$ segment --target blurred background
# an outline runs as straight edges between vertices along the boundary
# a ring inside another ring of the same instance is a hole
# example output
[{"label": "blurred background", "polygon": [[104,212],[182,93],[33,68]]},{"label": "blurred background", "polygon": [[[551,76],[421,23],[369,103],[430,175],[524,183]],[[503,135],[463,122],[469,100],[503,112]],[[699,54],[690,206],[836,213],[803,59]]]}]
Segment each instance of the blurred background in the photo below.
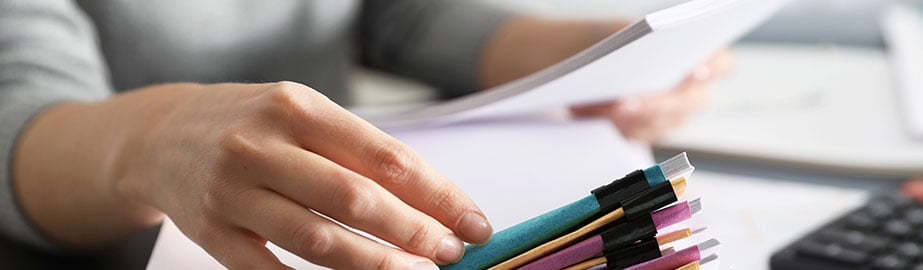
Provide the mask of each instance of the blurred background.
[{"label": "blurred background", "polygon": [[[793,0],[778,14],[734,46],[737,65],[732,75],[714,84],[709,107],[652,147],[657,159],[663,159],[677,152],[688,151],[698,169],[691,186],[693,196],[702,196],[706,206],[705,215],[698,221],[709,226],[727,248],[721,251],[721,269],[769,269],[772,253],[797,249],[793,242],[852,209],[866,205],[869,199],[879,194],[896,192],[906,179],[923,174],[923,90],[922,78],[923,52],[923,1],[849,0]],[[658,10],[685,1],[521,0],[487,0],[508,8],[560,18],[588,18],[601,19],[632,16]],[[370,106],[427,100],[435,97],[425,86],[372,72],[363,72],[356,77],[359,104]],[[872,231],[885,233],[882,226]],[[832,255],[843,255],[831,249]]]}]

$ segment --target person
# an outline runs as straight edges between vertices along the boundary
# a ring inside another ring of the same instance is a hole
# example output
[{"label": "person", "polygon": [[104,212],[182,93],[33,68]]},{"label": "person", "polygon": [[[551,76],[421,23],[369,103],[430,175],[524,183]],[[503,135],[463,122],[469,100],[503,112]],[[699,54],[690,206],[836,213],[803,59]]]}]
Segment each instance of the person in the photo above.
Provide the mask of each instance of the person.
[{"label": "person", "polygon": [[[457,261],[463,254],[463,242],[486,243],[493,228],[477,205],[409,148],[340,106],[349,102],[347,78],[356,63],[432,84],[452,97],[499,85],[562,60],[625,26],[625,22],[556,21],[519,14],[472,1],[426,0],[253,1],[249,0],[126,1],[0,0],[0,160],[0,231],[28,246],[59,252],[93,249],[112,244],[169,216],[183,233],[231,270],[286,268],[264,245],[269,241],[313,263],[334,268],[360,269],[429,268]],[[658,94],[573,108],[576,116],[609,116],[626,137],[651,141],[703,104],[708,79],[727,71],[729,57],[720,53],[675,89]],[[352,232],[336,222],[367,232],[400,248],[391,248]]]}]

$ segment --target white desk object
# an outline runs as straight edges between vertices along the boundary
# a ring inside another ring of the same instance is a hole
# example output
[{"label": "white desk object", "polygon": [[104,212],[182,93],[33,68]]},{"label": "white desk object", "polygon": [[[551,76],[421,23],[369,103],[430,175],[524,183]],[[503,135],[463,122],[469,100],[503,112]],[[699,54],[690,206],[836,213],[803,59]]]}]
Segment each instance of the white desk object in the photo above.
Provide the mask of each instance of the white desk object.
[{"label": "white desk object", "polygon": [[882,17],[882,33],[892,60],[897,82],[896,88],[901,102],[904,122],[907,132],[923,143],[923,4],[918,5],[898,4],[887,8]]},{"label": "white desk object", "polygon": [[732,75],[714,84],[711,107],[693,118],[679,131],[669,135],[659,148],[671,150],[680,150],[729,158],[768,162],[811,169],[889,177],[901,177],[923,173],[923,142],[914,139],[906,132],[901,111],[901,105],[895,91],[890,62],[885,52],[878,49],[804,45],[771,45],[745,44],[736,47],[737,67]]}]

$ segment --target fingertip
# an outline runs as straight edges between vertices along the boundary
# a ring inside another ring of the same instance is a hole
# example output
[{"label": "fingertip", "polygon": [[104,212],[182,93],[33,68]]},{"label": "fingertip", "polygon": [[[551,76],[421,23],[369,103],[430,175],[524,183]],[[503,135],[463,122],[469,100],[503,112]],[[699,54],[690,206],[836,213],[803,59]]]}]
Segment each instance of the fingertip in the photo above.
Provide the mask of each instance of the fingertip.
[{"label": "fingertip", "polygon": [[448,264],[456,262],[462,258],[464,254],[464,244],[461,239],[460,239],[454,235],[449,235],[444,237],[441,242],[436,254],[435,255],[435,259],[440,263],[444,264]]},{"label": "fingertip", "polygon": [[479,244],[487,243],[493,234],[493,229],[491,225],[484,216],[474,212],[468,212],[461,218],[456,227],[456,230],[463,240],[470,243]]}]

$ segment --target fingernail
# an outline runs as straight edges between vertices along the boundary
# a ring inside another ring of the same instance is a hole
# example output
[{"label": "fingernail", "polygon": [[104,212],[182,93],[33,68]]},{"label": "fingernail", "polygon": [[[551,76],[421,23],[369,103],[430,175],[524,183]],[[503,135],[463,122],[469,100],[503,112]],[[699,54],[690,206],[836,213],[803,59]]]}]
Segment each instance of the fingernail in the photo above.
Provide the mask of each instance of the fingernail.
[{"label": "fingernail", "polygon": [[457,237],[453,235],[448,235],[441,241],[440,246],[436,254],[436,259],[441,263],[453,263],[459,260],[462,256],[464,252],[463,242]]},{"label": "fingernail", "polygon": [[485,218],[480,215],[473,212],[469,212],[464,215],[457,226],[458,233],[469,242],[477,244],[484,244],[489,240],[492,234],[492,227]]},{"label": "fingernail", "polygon": [[699,66],[694,69],[692,74],[694,79],[701,81],[708,80],[711,76],[711,71],[709,67],[702,65],[703,66]]},{"label": "fingernail", "polygon": [[412,265],[410,269],[413,270],[435,270],[440,269],[434,263],[427,261],[422,261],[416,263]]}]

